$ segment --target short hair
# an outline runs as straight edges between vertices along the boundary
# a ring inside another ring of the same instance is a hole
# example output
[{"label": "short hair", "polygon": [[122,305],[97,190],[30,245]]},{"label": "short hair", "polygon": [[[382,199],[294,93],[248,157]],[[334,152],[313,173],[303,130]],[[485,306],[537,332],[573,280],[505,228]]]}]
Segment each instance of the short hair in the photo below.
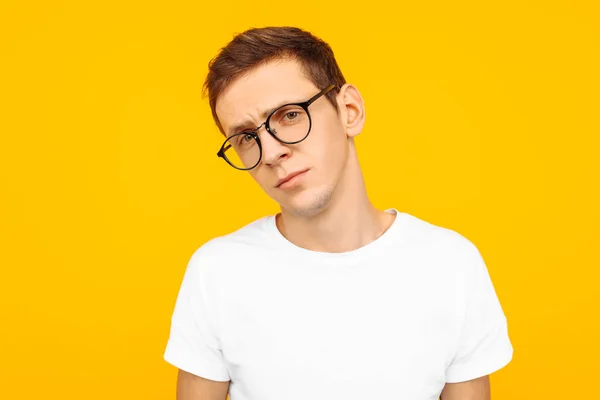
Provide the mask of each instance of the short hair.
[{"label": "short hair", "polygon": [[234,79],[247,72],[270,61],[278,59],[291,59],[299,62],[306,75],[318,88],[322,89],[334,83],[336,89],[325,94],[327,98],[337,111],[336,94],[346,81],[338,65],[331,47],[325,42],[311,33],[296,27],[283,26],[279,27],[252,28],[236,35],[209,63],[209,71],[203,86],[203,95],[208,94],[209,102],[213,118],[220,131],[224,132],[216,113],[216,103],[218,98],[227,87]]}]

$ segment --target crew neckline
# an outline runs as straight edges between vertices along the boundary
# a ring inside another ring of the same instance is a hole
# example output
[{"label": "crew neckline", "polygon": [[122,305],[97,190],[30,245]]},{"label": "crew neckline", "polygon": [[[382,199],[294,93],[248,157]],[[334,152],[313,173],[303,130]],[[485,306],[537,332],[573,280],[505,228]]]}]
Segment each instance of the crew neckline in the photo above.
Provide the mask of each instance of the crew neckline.
[{"label": "crew neckline", "polygon": [[356,261],[370,255],[373,256],[380,249],[388,244],[392,241],[398,241],[404,237],[407,213],[399,212],[396,208],[390,208],[383,211],[396,215],[395,219],[387,230],[376,239],[356,249],[344,252],[325,252],[312,250],[301,247],[288,240],[279,230],[276,223],[276,214],[267,216],[265,222],[269,235],[274,241],[275,246],[291,254],[301,257],[305,260],[309,258],[315,261],[330,261],[334,260],[338,263],[341,262]]}]

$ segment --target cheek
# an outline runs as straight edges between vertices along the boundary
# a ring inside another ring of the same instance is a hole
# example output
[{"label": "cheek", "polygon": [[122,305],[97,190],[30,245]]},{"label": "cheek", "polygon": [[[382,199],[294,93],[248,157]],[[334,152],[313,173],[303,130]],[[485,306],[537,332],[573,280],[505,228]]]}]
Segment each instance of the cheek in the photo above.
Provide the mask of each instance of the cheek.
[{"label": "cheek", "polygon": [[265,190],[268,191],[269,187],[272,183],[271,181],[273,177],[269,178],[269,171],[262,167],[262,166],[257,169],[253,170],[250,174],[255,181]]},{"label": "cheek", "polygon": [[330,126],[317,131],[313,141],[309,143],[308,154],[320,168],[324,168],[319,172],[329,174],[336,171],[344,164],[346,159],[348,142],[344,131],[339,125],[331,124]]}]

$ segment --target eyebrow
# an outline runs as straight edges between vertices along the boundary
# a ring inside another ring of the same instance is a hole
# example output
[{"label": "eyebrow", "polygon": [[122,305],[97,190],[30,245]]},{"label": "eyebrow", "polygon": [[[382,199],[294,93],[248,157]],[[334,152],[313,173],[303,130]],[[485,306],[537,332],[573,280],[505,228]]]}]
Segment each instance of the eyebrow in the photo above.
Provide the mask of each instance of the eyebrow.
[{"label": "eyebrow", "polygon": [[[235,125],[231,128],[228,131],[227,137],[240,132],[245,129],[252,128],[252,129],[256,128],[253,121],[247,120],[242,122]],[[283,101],[274,107],[270,109],[263,111],[260,115],[261,119],[266,119],[269,114],[274,110],[284,105],[292,103],[297,103],[302,101],[298,101],[290,100],[288,101]]]}]

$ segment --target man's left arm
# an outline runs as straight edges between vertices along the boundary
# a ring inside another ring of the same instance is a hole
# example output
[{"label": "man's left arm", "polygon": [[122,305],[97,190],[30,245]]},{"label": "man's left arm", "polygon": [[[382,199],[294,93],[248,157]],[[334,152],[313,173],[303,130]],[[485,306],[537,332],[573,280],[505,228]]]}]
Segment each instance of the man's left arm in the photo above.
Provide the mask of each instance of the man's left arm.
[{"label": "man's left arm", "polygon": [[475,379],[462,382],[452,383],[446,383],[441,393],[441,400],[490,400],[490,383],[489,376],[486,375]]},{"label": "man's left arm", "polygon": [[483,258],[477,248],[468,240],[462,243],[468,244],[468,248],[461,247],[462,255],[467,256],[461,261],[461,265],[465,267],[465,278],[458,290],[464,307],[459,315],[462,326],[453,356],[446,368],[445,385],[441,393],[441,400],[491,400],[489,376],[505,366],[511,361],[513,354],[512,344],[508,334],[508,323]]}]

